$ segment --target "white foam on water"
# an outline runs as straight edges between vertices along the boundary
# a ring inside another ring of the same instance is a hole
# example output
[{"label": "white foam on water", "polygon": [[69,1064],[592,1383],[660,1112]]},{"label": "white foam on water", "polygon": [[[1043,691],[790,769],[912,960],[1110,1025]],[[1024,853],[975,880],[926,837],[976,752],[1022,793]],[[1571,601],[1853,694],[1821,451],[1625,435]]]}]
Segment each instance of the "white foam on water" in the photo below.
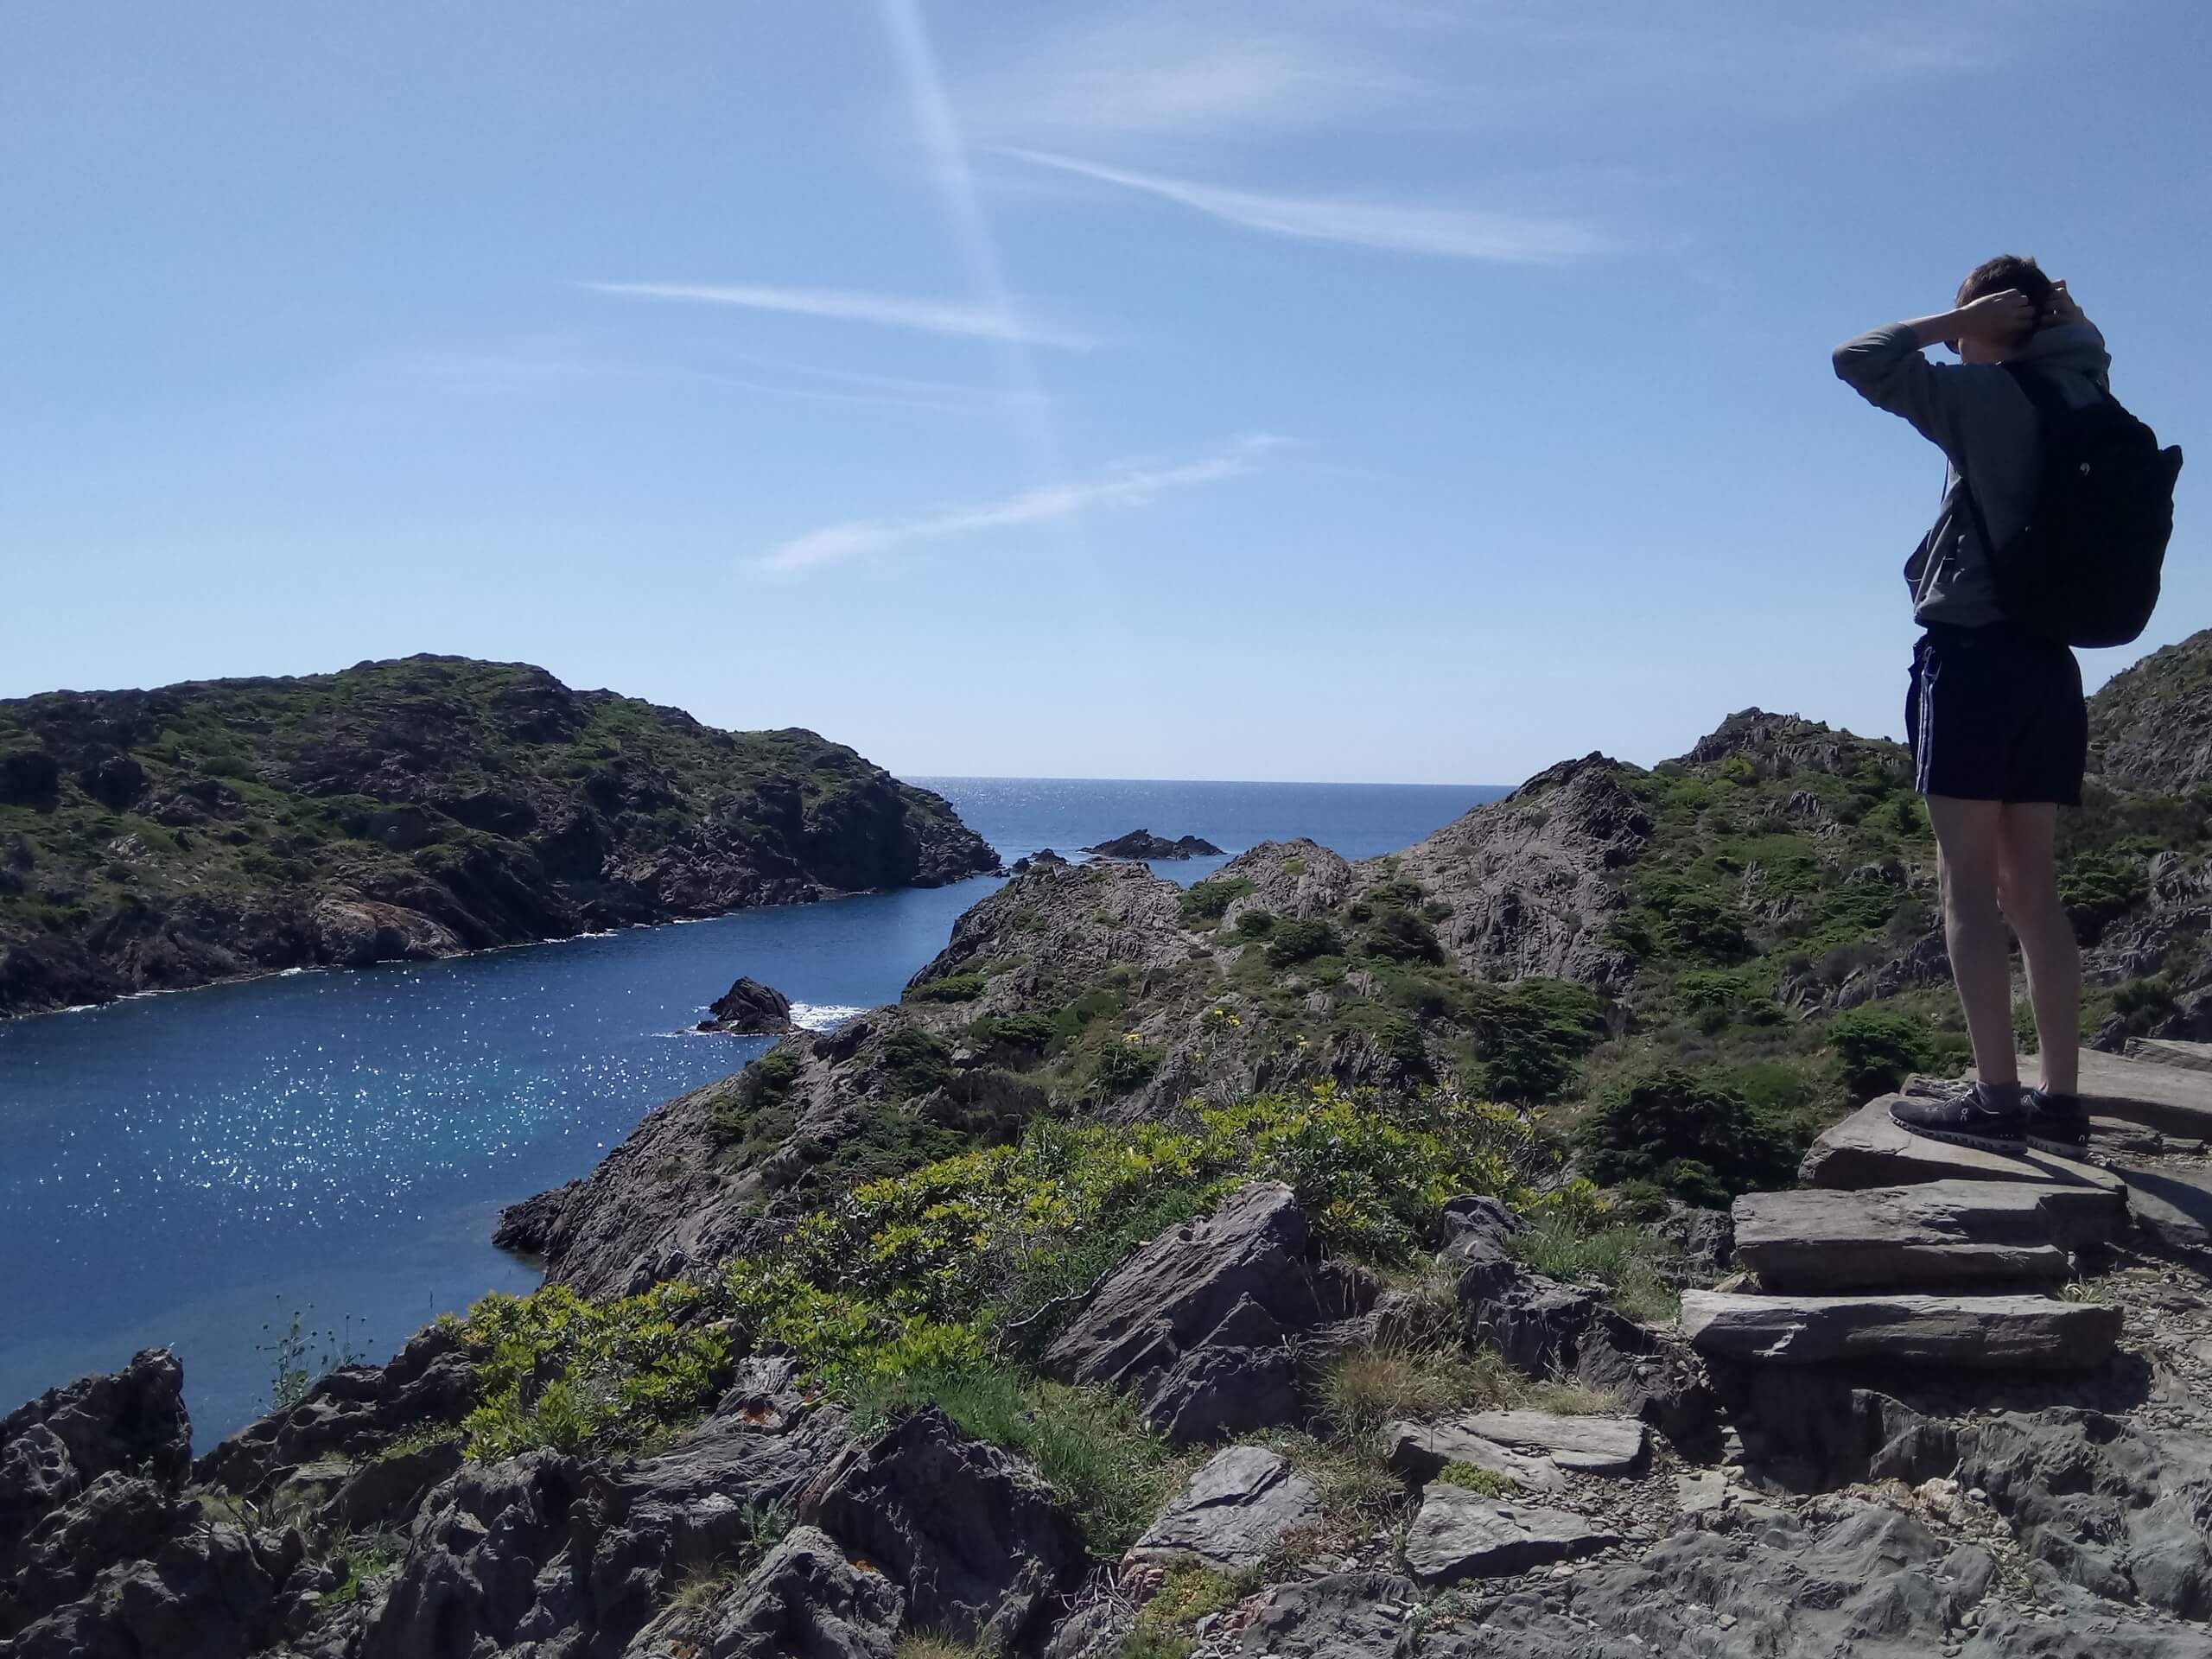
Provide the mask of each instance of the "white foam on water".
[{"label": "white foam on water", "polygon": [[791,1007],[791,1018],[794,1024],[803,1029],[818,1032],[828,1031],[864,1012],[861,1007],[843,1005],[818,1005],[796,1001]]}]

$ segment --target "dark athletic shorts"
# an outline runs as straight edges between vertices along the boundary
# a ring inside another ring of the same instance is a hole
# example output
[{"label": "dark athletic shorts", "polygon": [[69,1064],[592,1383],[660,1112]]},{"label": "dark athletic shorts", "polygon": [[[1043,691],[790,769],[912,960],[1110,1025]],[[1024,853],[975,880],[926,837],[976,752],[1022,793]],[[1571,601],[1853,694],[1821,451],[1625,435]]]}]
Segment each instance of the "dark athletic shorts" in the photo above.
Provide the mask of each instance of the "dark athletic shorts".
[{"label": "dark athletic shorts", "polygon": [[1914,652],[1906,708],[1907,731],[1915,761],[1915,784],[1920,793],[1967,799],[2079,805],[2087,760],[2087,717],[2078,663],[2066,645],[2027,639],[2000,625],[1975,628],[1930,623]]}]

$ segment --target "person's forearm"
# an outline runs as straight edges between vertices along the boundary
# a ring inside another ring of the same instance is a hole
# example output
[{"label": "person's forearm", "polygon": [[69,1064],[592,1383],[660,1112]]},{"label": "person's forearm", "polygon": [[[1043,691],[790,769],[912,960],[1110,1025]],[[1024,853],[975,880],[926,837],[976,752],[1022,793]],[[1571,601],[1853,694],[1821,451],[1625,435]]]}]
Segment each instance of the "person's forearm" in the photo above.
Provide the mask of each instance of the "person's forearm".
[{"label": "person's forearm", "polygon": [[1912,330],[1918,345],[1923,348],[1931,345],[1953,343],[1957,339],[1962,313],[1955,310],[1910,321],[1901,325]]}]

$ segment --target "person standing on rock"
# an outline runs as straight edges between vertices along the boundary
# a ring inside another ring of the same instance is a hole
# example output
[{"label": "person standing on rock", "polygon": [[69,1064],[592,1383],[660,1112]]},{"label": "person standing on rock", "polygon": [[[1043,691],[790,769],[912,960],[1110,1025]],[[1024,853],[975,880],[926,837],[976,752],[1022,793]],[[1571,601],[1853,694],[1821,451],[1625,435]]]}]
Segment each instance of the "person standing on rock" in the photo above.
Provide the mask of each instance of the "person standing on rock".
[{"label": "person standing on rock", "polygon": [[[2029,522],[2039,477],[2037,414],[2014,368],[2045,378],[2071,408],[2103,395],[2110,360],[2101,336],[2066,292],[2028,258],[2005,255],[1978,266],[1960,286],[1953,309],[1862,334],[1834,352],[1835,373],[1875,406],[1902,416],[1942,450],[1948,464],[1940,512],[1904,571],[1923,634],[1914,651],[1905,712],[1916,782],[1936,834],[1948,952],[1974,1050],[1979,1081],[1947,1097],[1901,1099],[1891,1111],[1899,1126],[1919,1135],[1999,1151],[2077,1153],[2087,1144],[2087,1121],[2076,1089],[2081,973],[2075,935],[2057,889],[2055,843],[2060,807],[2079,806],[2086,764],[2087,717],[2079,666],[2067,645],[2030,636],[2009,623],[1998,604],[1990,560]],[[2008,924],[2022,946],[2040,1051],[2040,1087],[2022,1089],[2014,1053]],[[1957,352],[1958,364],[1932,364],[1922,352],[1941,343]]]}]

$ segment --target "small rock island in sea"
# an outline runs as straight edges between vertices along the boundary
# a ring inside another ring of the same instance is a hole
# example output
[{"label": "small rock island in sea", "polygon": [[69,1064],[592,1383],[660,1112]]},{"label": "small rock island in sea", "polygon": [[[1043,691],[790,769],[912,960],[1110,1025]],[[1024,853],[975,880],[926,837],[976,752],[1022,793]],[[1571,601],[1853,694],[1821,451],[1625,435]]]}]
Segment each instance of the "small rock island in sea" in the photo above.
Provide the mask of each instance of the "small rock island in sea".
[{"label": "small rock island in sea", "polygon": [[791,1001],[779,991],[748,976],[740,976],[725,994],[710,1006],[709,1016],[696,1026],[698,1031],[745,1035],[782,1034],[793,1030]]},{"label": "small rock island in sea", "polygon": [[1181,860],[1193,857],[1219,855],[1224,849],[1199,837],[1187,835],[1173,841],[1152,834],[1147,829],[1139,829],[1081,850],[1094,857],[1129,861]]}]

